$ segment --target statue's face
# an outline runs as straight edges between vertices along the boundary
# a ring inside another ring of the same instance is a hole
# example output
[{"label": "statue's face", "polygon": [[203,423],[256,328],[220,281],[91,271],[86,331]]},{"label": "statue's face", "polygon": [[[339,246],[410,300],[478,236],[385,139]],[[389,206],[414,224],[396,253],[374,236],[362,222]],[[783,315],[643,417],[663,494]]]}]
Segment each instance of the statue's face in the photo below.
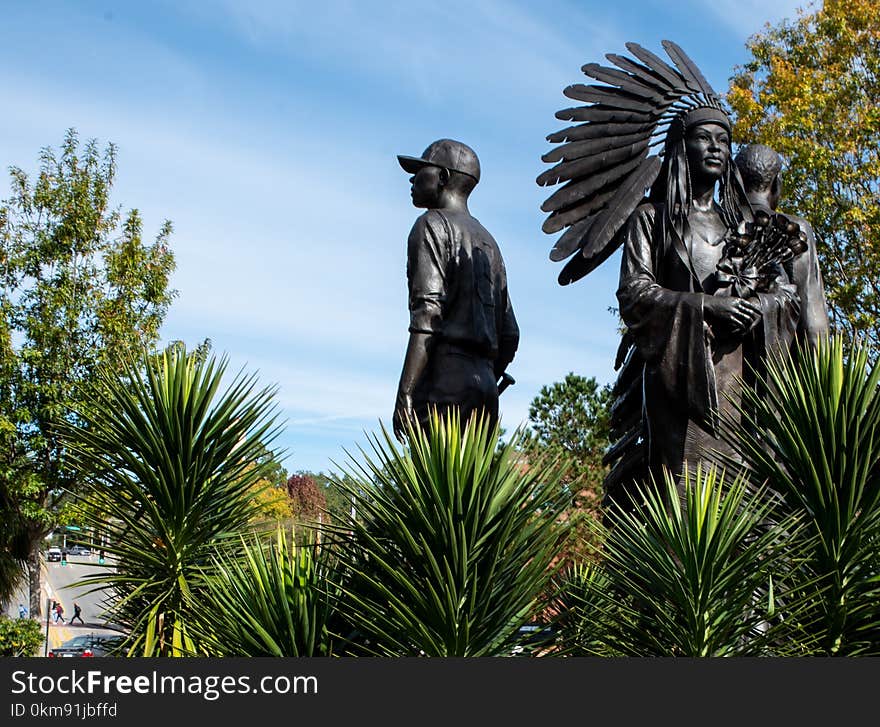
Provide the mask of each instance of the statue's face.
[{"label": "statue's face", "polygon": [[427,165],[422,167],[411,178],[411,193],[413,205],[420,208],[438,208],[443,187],[441,181],[441,168],[435,166]]},{"label": "statue's face", "polygon": [[695,125],[687,130],[685,140],[689,169],[692,176],[701,176],[714,180],[720,179],[730,159],[730,137],[728,131],[722,126],[715,123],[708,122]]}]

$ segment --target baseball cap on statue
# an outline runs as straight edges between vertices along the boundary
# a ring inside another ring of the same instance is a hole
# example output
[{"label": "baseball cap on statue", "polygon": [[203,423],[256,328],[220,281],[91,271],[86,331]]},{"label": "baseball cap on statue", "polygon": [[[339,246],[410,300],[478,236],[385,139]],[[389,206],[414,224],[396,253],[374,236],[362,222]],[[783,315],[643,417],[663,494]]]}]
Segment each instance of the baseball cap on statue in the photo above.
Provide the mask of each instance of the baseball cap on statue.
[{"label": "baseball cap on statue", "polygon": [[409,173],[415,174],[421,167],[428,165],[441,167],[468,175],[479,181],[480,177],[480,164],[475,152],[468,146],[458,141],[447,139],[441,139],[432,143],[426,148],[421,157],[398,155],[398,160],[402,168]]}]

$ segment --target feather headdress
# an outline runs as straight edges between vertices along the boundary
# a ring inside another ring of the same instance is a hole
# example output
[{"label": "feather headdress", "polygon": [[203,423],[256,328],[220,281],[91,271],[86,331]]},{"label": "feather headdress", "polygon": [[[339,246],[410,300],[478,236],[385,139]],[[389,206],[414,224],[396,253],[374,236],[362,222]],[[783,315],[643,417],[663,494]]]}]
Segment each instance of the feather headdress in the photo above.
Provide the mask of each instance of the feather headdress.
[{"label": "feather headdress", "polygon": [[541,186],[564,184],[543,203],[542,210],[550,213],[542,228],[548,234],[565,230],[551,250],[550,260],[561,261],[575,253],[558,276],[562,286],[584,277],[609,257],[620,244],[616,234],[659,176],[664,145],[671,129],[681,130],[687,117],[724,122],[727,118],[719,98],[693,61],[672,41],[662,41],[672,65],[634,42],[625,45],[636,60],[615,54],[605,55],[615,68],[590,63],[582,66],[583,73],[604,85],[573,84],[564,89],[565,96],[588,104],[556,112],[557,119],[582,122],[547,136],[549,142],[561,144],[543,156],[543,161],[556,164],[536,178]]}]

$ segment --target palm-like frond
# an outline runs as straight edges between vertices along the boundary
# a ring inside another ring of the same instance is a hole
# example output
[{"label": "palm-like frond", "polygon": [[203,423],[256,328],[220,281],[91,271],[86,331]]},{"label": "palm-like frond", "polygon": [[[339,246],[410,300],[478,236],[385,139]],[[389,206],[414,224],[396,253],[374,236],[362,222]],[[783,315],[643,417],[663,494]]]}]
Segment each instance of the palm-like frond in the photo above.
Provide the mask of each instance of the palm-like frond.
[{"label": "palm-like frond", "polygon": [[766,482],[781,495],[790,510],[805,513],[816,542],[804,579],[820,579],[813,596],[818,607],[811,626],[827,654],[880,654],[880,406],[880,369],[865,346],[855,342],[848,350],[841,338],[834,338],[813,349],[799,349],[794,356],[785,354],[768,362],[768,387],[745,391],[740,408],[746,426],[727,425],[726,438],[739,450],[753,482]]},{"label": "palm-like frond", "polygon": [[[596,562],[571,562],[559,573],[555,581],[552,625],[558,634],[556,656],[619,656],[620,652],[615,652],[604,632],[605,622],[618,618],[610,612],[612,604],[605,594],[610,592],[611,586],[601,564]],[[604,603],[605,613],[600,610],[600,602]]]},{"label": "palm-like frond", "polygon": [[192,603],[197,639],[212,656],[257,656],[296,657],[329,656],[333,651],[332,623],[335,606],[334,593],[328,587],[328,573],[332,566],[332,554],[312,541],[297,544],[295,537],[288,539],[283,529],[278,528],[273,542],[265,543],[257,535],[249,542],[242,537],[239,552],[217,553],[206,570],[206,582],[197,602]]},{"label": "palm-like frond", "polygon": [[26,577],[26,564],[28,552],[28,536],[27,529],[9,493],[7,481],[0,474],[0,603],[6,603],[11,600]]},{"label": "palm-like frond", "polygon": [[672,478],[667,475],[664,487],[646,487],[638,491],[639,505],[631,511],[615,506],[610,530],[606,527],[604,557],[597,572],[568,585],[568,606],[582,612],[565,618],[576,626],[569,649],[574,653],[606,653],[636,656],[671,656],[704,657],[769,654],[787,641],[780,635],[797,619],[781,619],[775,609],[781,597],[794,612],[800,604],[789,595],[785,574],[798,555],[788,545],[799,527],[796,515],[774,525],[768,519],[772,505],[763,492],[750,492],[740,478],[725,486],[723,473],[698,468],[694,480],[686,479],[683,503]]},{"label": "palm-like frond", "polygon": [[78,468],[91,477],[90,490],[95,512],[107,514],[93,524],[108,536],[107,552],[114,566],[86,583],[108,585],[110,617],[130,630],[129,651],[146,655],[177,655],[194,652],[196,645],[189,630],[189,602],[199,580],[199,567],[207,561],[213,545],[245,527],[256,505],[246,492],[263,474],[254,464],[278,431],[274,424],[273,388],[256,389],[255,375],[237,375],[225,391],[218,393],[227,360],[195,358],[178,349],[125,366],[121,376],[106,369],[79,411],[84,427],[65,426],[64,433]]},{"label": "palm-like frond", "polygon": [[516,638],[517,630],[541,608],[539,598],[546,590],[567,526],[559,521],[565,498],[557,484],[558,474],[550,465],[527,466],[518,459],[515,447],[520,432],[499,449],[499,426],[490,427],[486,421],[472,418],[462,431],[457,413],[448,417],[433,416],[427,433],[414,424],[408,430],[408,446],[401,451],[385,429],[371,441],[374,457],[350,468],[354,484],[338,483],[351,497],[356,515],[335,529],[336,550],[350,574],[344,585],[344,596],[353,625],[362,636],[361,646],[375,654],[403,656],[476,656],[505,654]]}]

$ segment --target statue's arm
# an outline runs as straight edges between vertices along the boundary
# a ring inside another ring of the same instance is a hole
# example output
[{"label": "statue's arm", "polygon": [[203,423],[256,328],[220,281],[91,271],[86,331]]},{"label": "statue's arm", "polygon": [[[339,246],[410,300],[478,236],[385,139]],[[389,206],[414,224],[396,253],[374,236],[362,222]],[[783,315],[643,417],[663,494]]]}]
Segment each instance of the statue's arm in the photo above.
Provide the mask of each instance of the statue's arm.
[{"label": "statue's arm", "polygon": [[411,231],[408,242],[407,271],[410,316],[409,339],[399,382],[392,421],[395,435],[402,439],[405,429],[405,421],[414,417],[413,392],[427,369],[431,352],[437,337],[442,330],[442,314],[446,291],[445,269],[447,253],[445,242],[429,222],[429,212],[418,218]]},{"label": "statue's arm", "polygon": [[811,225],[804,220],[797,219],[807,236],[807,250],[793,261],[793,283],[797,286],[801,305],[799,328],[800,334],[813,346],[829,335],[829,321],[823,281],[819,265],[814,232]]},{"label": "statue's arm", "polygon": [[670,342],[670,335],[681,328],[681,318],[685,317],[702,331],[704,294],[666,288],[658,282],[656,249],[662,245],[662,241],[654,240],[656,208],[644,204],[633,213],[623,230],[623,255],[621,263],[620,283],[617,293],[621,316],[644,359],[650,361],[662,357]]},{"label": "statue's arm", "polygon": [[434,338],[433,334],[421,332],[410,332],[408,345],[400,378],[395,404],[393,419],[393,428],[396,436],[401,440],[405,432],[405,421],[415,419],[413,401],[413,392],[417,384],[426,371]]},{"label": "statue's arm", "polygon": [[509,296],[505,290],[503,296],[506,302],[499,339],[499,349],[494,364],[494,373],[496,380],[500,378],[514,358],[519,343],[520,333]]}]

